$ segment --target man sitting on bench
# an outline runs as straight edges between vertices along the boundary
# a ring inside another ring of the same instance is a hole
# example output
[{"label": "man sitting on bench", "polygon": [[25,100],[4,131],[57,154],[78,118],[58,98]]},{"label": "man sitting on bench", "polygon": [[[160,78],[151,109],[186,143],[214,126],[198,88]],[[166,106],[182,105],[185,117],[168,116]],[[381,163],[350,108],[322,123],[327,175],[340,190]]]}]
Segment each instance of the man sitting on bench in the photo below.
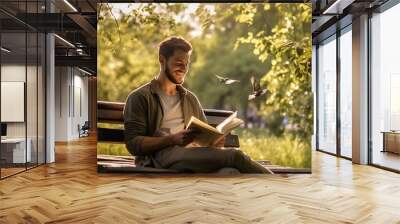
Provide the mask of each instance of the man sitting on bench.
[{"label": "man sitting on bench", "polygon": [[235,168],[242,173],[270,173],[270,171],[251,159],[240,150],[232,148],[219,148],[225,144],[223,138],[212,147],[192,147],[188,144],[193,141],[196,133],[190,130],[185,130],[185,125],[193,115],[202,121],[207,122],[204,112],[196,96],[182,86],[187,73],[192,49],[191,44],[181,37],[170,37],[159,44],[159,55],[160,71],[157,77],[150,82],[132,91],[127,98],[124,110],[125,142],[128,151],[135,156],[137,166],[173,169],[182,172],[198,172],[202,173],[213,172],[226,167]]}]

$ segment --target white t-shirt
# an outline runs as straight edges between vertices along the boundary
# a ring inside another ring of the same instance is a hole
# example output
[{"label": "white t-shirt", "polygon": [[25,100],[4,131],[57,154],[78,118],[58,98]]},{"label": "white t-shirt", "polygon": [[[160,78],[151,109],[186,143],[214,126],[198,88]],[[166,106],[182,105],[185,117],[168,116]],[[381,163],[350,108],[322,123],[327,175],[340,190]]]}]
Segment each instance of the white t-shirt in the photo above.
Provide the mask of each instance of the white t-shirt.
[{"label": "white t-shirt", "polygon": [[161,126],[161,129],[170,133],[173,134],[178,132],[184,130],[184,121],[181,103],[180,97],[178,93],[174,95],[167,95],[164,93],[160,93],[160,98],[163,108],[164,114]]}]

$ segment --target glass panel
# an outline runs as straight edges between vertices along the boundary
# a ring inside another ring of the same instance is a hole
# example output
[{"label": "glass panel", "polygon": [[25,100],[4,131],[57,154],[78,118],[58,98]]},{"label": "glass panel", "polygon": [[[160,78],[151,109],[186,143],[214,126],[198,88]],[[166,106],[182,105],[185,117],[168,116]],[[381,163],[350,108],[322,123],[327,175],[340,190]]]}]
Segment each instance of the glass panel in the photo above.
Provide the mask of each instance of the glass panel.
[{"label": "glass panel", "polygon": [[45,125],[45,106],[44,102],[45,96],[45,77],[44,73],[45,57],[45,35],[39,33],[31,27],[20,21],[39,18],[28,13],[35,14],[40,13],[45,11],[45,1],[11,1],[5,0],[0,2],[0,7],[6,11],[0,13],[1,46],[2,48],[1,53],[2,57],[0,61],[1,65],[2,107],[0,107],[3,116],[1,119],[3,123],[2,142],[0,150],[0,158],[1,176],[2,178],[11,174],[25,170],[26,167],[32,167],[45,161],[44,127]]},{"label": "glass panel", "polygon": [[318,148],[321,150],[336,154],[336,44],[335,35],[319,46],[318,51],[318,110]]},{"label": "glass panel", "polygon": [[3,48],[7,49],[6,51],[2,50],[1,63],[1,118],[2,124],[5,124],[6,133],[2,133],[1,148],[2,165],[3,169],[1,171],[3,177],[25,170],[26,161],[30,159],[30,151],[26,149],[26,133],[25,110],[26,71],[26,32],[14,33],[2,33],[1,35],[1,43]]},{"label": "glass panel", "polygon": [[347,157],[352,158],[352,37],[351,26],[349,30],[340,36],[340,42],[340,100],[340,109],[341,131],[341,155]]},{"label": "glass panel", "polygon": [[26,0],[2,0],[0,4],[0,6],[8,11],[18,13],[22,13],[26,11]]},{"label": "glass panel", "polygon": [[38,130],[37,117],[38,113],[37,109],[37,89],[38,69],[37,65],[38,61],[38,48],[37,50],[38,42],[38,37],[36,32],[27,32],[28,44],[28,49],[27,78],[27,93],[26,97],[27,105],[27,134],[28,150],[30,149],[31,153],[29,154],[31,158],[29,158],[28,167],[32,167],[37,165],[38,155],[37,150],[37,134]]},{"label": "glass panel", "polygon": [[2,13],[0,13],[0,18],[5,19],[2,25],[2,31],[24,32],[25,32],[25,25],[22,23],[7,16],[11,15],[22,20],[25,20],[26,2],[26,0],[1,0],[0,3],[0,7],[8,14]]},{"label": "glass panel", "polygon": [[[26,104],[27,102],[27,140],[28,146],[27,150],[31,150],[29,162],[27,164],[28,168],[32,167],[37,166],[38,154],[37,141],[38,123],[37,114],[38,116],[37,105],[37,100],[38,96],[37,92],[38,68],[37,66],[38,62],[38,35],[36,30],[32,30],[28,29],[27,32],[27,84]],[[29,15],[28,19],[31,23],[36,24],[38,19],[37,15],[32,17],[32,14],[36,14],[39,10],[38,9],[38,1],[28,1],[26,9],[27,15]]]},{"label": "glass panel", "polygon": [[400,33],[398,29],[393,29],[393,27],[397,27],[400,20],[400,5],[397,5],[392,8],[380,14],[374,15],[371,20],[372,30],[372,53],[371,57],[372,61],[372,76],[371,84],[372,91],[371,106],[372,110],[371,114],[372,126],[372,163],[393,169],[400,170],[400,107],[399,103],[400,89],[400,64],[398,60],[398,52],[400,52],[400,46],[397,41],[400,39]]}]

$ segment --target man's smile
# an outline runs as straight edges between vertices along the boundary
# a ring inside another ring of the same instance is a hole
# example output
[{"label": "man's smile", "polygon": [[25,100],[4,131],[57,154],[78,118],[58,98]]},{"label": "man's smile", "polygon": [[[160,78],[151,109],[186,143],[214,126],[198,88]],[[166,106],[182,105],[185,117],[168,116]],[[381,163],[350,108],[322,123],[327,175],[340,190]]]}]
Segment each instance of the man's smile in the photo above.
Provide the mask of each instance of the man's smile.
[{"label": "man's smile", "polygon": [[185,73],[181,71],[177,71],[174,73],[178,76],[184,76]]}]

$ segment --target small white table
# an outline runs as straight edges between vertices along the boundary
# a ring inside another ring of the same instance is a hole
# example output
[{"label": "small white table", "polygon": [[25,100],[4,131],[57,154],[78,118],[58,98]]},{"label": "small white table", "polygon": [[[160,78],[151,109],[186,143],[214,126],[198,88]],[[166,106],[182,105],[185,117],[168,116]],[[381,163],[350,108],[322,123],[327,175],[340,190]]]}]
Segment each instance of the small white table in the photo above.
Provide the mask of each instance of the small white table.
[{"label": "small white table", "polygon": [[[31,162],[31,146],[32,142],[30,138],[27,138],[25,143],[25,138],[4,138],[6,139],[1,139],[2,148],[2,150],[4,146],[9,147],[9,146],[13,146],[12,151],[12,163],[20,163]],[[26,141],[28,143],[25,152],[25,145]]]}]

